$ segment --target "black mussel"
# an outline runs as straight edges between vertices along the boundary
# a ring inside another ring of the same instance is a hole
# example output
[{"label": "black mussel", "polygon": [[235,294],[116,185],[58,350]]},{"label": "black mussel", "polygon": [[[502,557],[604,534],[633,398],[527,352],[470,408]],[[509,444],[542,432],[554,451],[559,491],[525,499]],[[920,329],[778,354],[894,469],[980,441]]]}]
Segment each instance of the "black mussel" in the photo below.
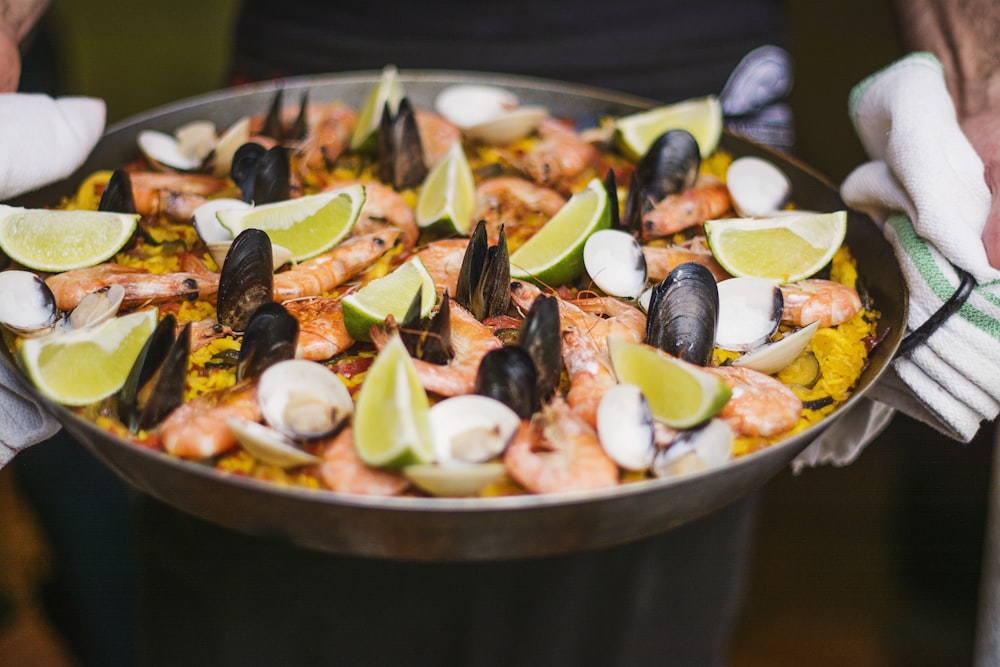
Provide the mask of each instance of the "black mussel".
[{"label": "black mussel", "polygon": [[496,399],[507,405],[523,419],[527,419],[540,408],[537,371],[531,357],[526,350],[518,346],[512,346],[492,350],[483,357],[478,370],[473,393]]},{"label": "black mussel", "polygon": [[386,102],[380,123],[378,138],[378,155],[381,180],[392,184],[395,189],[403,190],[415,187],[422,183],[428,172],[428,168],[424,160],[422,143],[413,108],[405,96],[400,102],[395,116]]},{"label": "black mussel", "polygon": [[132,214],[136,213],[136,209],[130,176],[126,171],[119,169],[113,172],[103,192],[97,210],[112,212]]},{"label": "black mussel", "polygon": [[291,196],[291,171],[288,150],[284,147],[279,145],[268,149],[261,158],[257,166],[252,189],[252,201],[256,205],[288,200]]},{"label": "black mussel", "polygon": [[561,342],[561,329],[557,299],[548,295],[541,295],[535,299],[526,315],[519,332],[518,345],[526,351],[533,361],[537,375],[540,400],[548,400],[554,393],[559,384],[562,367]]},{"label": "black mussel", "polygon": [[273,263],[272,244],[266,233],[259,229],[249,228],[237,235],[228,251],[220,273],[217,298],[217,316],[219,323],[239,332],[245,330],[251,316],[258,307],[273,300]]},{"label": "black mussel", "polygon": [[698,175],[701,160],[699,147],[695,138],[688,131],[677,129],[668,131],[658,137],[638,164],[635,171],[643,193],[657,203],[668,195],[680,192],[693,185]]},{"label": "black mussel", "polygon": [[254,183],[260,162],[267,150],[261,144],[254,142],[249,142],[240,146],[233,155],[230,173],[231,178],[240,189],[243,200],[247,202],[253,201]]},{"label": "black mussel", "polygon": [[466,250],[460,270],[456,288],[456,301],[467,309],[479,320],[507,313],[510,301],[509,285],[510,279],[510,267],[509,254],[504,231],[501,226],[498,243],[494,246],[488,246],[484,222],[480,221],[476,226]]},{"label": "black mussel", "polygon": [[132,432],[151,428],[162,421],[171,412],[182,404],[186,380],[190,345],[190,324],[186,325],[175,339],[176,319],[168,314],[160,322],[140,352],[118,396],[118,415],[123,424]]},{"label": "black mussel", "polygon": [[609,168],[603,181],[603,184],[608,196],[608,204],[611,215],[610,225],[612,229],[620,229],[622,225],[621,215],[619,205],[617,189],[617,181],[613,170]]},{"label": "black mussel", "polygon": [[421,320],[422,300],[421,290],[418,290],[399,327],[400,336],[411,355],[426,362],[442,365],[446,364],[455,356],[451,343],[450,299],[446,290],[443,296],[441,306],[432,316]]},{"label": "black mussel", "polygon": [[294,358],[299,328],[298,322],[281,304],[271,301],[260,306],[252,313],[243,336],[237,363],[237,380],[257,377],[270,366],[280,361]]},{"label": "black mussel", "polygon": [[699,264],[689,262],[679,265],[662,281],[653,288],[647,313],[646,343],[688,362],[703,366],[708,365],[712,357],[718,323],[719,299],[715,278],[707,268]]},{"label": "black mussel", "polygon": [[308,120],[307,116],[308,102],[308,90],[303,92],[300,101],[300,106],[299,111],[294,122],[285,132],[284,138],[289,141],[296,142],[300,141],[305,138],[308,132]]},{"label": "black mussel", "polygon": [[642,188],[638,178],[633,171],[619,226],[641,242],[643,236],[643,215],[646,210]]},{"label": "black mussel", "polygon": [[302,139],[308,131],[307,122],[307,111],[308,91],[303,92],[300,103],[300,107],[298,115],[292,126],[285,128],[283,121],[284,92],[282,88],[278,88],[272,100],[271,104],[265,117],[263,129],[261,133],[276,140],[280,143],[293,142]]}]

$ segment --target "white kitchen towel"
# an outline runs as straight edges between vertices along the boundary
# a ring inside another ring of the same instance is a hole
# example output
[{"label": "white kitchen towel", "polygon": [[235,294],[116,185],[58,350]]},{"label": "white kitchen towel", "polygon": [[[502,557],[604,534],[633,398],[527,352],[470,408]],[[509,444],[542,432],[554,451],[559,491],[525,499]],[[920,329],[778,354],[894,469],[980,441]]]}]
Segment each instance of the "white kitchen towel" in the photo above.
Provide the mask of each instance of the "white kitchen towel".
[{"label": "white kitchen towel", "polygon": [[906,281],[909,297],[908,334],[924,324],[956,293],[966,272],[976,283],[965,303],[922,343],[894,360],[886,377],[870,390],[868,395],[930,425],[956,440],[970,441],[984,421],[994,419],[1000,410],[1000,272],[990,266],[981,237],[990,204],[990,192],[985,182],[982,161],[961,130],[939,60],[927,53],[909,55],[859,83],[850,95],[848,112],[871,162],[858,167],[842,184],[841,195],[848,205],[871,215],[892,245]]},{"label": "white kitchen towel", "polygon": [[9,462],[17,452],[26,447],[51,437],[59,430],[60,426],[44,407],[35,401],[23,387],[18,376],[4,365],[0,365],[0,467]]},{"label": "white kitchen towel", "polygon": [[100,99],[88,97],[69,97],[53,98],[44,94],[0,93],[0,202],[34,190],[70,175],[83,163],[103,133],[106,113],[105,103]]}]

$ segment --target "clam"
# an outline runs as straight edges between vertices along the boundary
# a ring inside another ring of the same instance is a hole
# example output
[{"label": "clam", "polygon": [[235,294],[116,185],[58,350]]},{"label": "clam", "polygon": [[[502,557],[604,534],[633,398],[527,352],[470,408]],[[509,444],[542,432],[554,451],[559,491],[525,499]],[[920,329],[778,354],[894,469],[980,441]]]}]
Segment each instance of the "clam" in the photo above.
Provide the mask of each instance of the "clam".
[{"label": "clam", "polygon": [[114,284],[99,289],[84,296],[66,318],[64,325],[71,329],[81,329],[98,325],[115,316],[123,303],[125,292],[123,285]]},{"label": "clam", "polygon": [[733,361],[733,366],[743,366],[767,374],[777,373],[792,363],[806,348],[819,325],[817,321],[785,336],[779,340],[759,347]]},{"label": "clam", "polygon": [[589,236],[584,246],[583,257],[585,269],[596,286],[608,295],[633,299],[638,298],[645,288],[647,279],[646,263],[640,243],[629,233],[614,229],[598,230]]},{"label": "clam", "polygon": [[652,472],[658,477],[667,477],[705,470],[720,466],[730,460],[734,435],[730,426],[722,419],[712,419],[702,427],[682,432],[667,448],[658,451],[654,457],[651,468]]},{"label": "clam", "polygon": [[519,428],[521,419],[511,408],[498,400],[483,395],[469,394],[449,398],[435,404],[430,410],[429,416],[434,444],[435,461],[441,465],[456,463],[483,463],[499,456],[504,450]]},{"label": "clam", "polygon": [[697,263],[689,262],[677,266],[666,278],[653,288],[647,310],[646,343],[693,364],[704,366],[710,362],[715,344],[719,315],[719,294],[715,279],[709,269]]},{"label": "clam", "polygon": [[600,401],[597,412],[597,430],[599,439],[604,450],[619,466],[627,470],[640,471],[648,469],[652,463],[656,450],[654,443],[654,426],[653,417],[648,403],[639,388],[630,384],[618,384],[607,391]]},{"label": "clam", "polygon": [[[247,208],[251,205],[242,200],[231,198],[210,199],[193,211],[193,223],[199,236],[206,244],[232,242],[233,234],[219,222],[216,213],[225,210]],[[217,264],[222,265],[221,261],[217,260]]]},{"label": "clam", "polygon": [[766,343],[775,332],[780,324],[783,305],[783,299],[780,289],[774,282],[764,279],[752,277],[738,277],[724,280],[718,283],[717,287],[719,296],[719,323],[716,335],[716,345],[724,349],[734,351],[747,351]]},{"label": "clam", "polygon": [[233,157],[238,148],[249,141],[250,133],[250,117],[243,117],[234,123],[224,132],[220,135],[215,145],[212,158],[213,162],[213,171],[216,176],[223,177],[230,174]]},{"label": "clam", "polygon": [[299,359],[291,359],[271,365],[260,375],[257,391],[258,401],[264,421],[275,430],[294,440],[306,440],[328,436],[340,428],[353,412],[353,402],[347,388],[335,373],[320,363]]},{"label": "clam", "polygon": [[443,89],[435,99],[434,106],[436,111],[461,129],[468,137],[497,145],[505,145],[531,134],[548,114],[545,108],[536,106],[520,106],[517,96],[511,91],[495,86],[475,84],[456,84]]},{"label": "clam", "polygon": [[506,472],[505,464],[499,462],[442,465],[434,464],[421,464],[409,466],[403,469],[403,473],[415,486],[432,495],[440,497],[459,497],[475,495],[488,485],[500,479]]},{"label": "clam", "polygon": [[290,468],[317,463],[321,460],[315,455],[300,448],[293,440],[269,427],[262,424],[244,419],[229,417],[227,421],[228,426],[242,446],[256,458],[266,464],[283,468]]},{"label": "clam", "polygon": [[689,132],[679,129],[666,131],[656,139],[636,167],[636,178],[643,194],[655,203],[669,195],[678,193],[694,184],[699,172],[701,157],[697,141]]},{"label": "clam", "polygon": [[154,167],[167,170],[186,171],[194,171],[202,167],[206,158],[213,150],[217,141],[215,126],[211,121],[194,121],[181,126],[172,134],[147,129],[138,133],[137,142],[139,150]]},{"label": "clam", "polygon": [[788,200],[791,189],[790,181],[784,173],[770,161],[752,156],[745,156],[734,160],[727,170],[726,181],[734,209],[743,217],[759,217],[771,215],[780,210]]},{"label": "clam", "polygon": [[0,272],[0,324],[12,331],[21,335],[39,335],[50,331],[57,323],[60,315],[54,296],[44,281],[32,272],[11,269]]}]

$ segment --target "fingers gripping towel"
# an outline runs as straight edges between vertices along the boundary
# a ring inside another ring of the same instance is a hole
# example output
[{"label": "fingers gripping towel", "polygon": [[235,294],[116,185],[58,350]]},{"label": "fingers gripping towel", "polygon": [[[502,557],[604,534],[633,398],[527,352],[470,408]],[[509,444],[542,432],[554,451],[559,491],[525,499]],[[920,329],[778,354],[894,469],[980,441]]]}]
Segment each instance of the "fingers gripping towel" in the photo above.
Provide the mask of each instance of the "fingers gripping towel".
[{"label": "fingers gripping towel", "polygon": [[71,97],[53,98],[43,94],[0,93],[0,201],[18,196],[68,176],[84,162],[103,132],[105,121],[105,103],[100,99],[85,97]]},{"label": "fingers gripping towel", "polygon": [[982,162],[961,130],[940,63],[933,55],[920,53],[907,56],[856,85],[848,101],[851,120],[871,161],[852,172],[841,186],[842,197],[850,206],[865,212],[882,225],[885,236],[893,246],[907,284],[909,297],[908,333],[914,331],[935,314],[958,290],[965,271],[977,284],[966,302],[922,343],[894,361],[891,368],[868,395],[934,427],[953,438],[969,442],[983,421],[994,419],[1000,410],[1000,273],[989,265],[981,237],[990,205],[990,193],[984,179]]},{"label": "fingers gripping towel", "polygon": [[22,386],[20,379],[5,366],[0,365],[0,467],[9,462],[17,452],[23,448],[49,438],[59,430],[60,425],[48,412],[45,408],[32,399]]}]

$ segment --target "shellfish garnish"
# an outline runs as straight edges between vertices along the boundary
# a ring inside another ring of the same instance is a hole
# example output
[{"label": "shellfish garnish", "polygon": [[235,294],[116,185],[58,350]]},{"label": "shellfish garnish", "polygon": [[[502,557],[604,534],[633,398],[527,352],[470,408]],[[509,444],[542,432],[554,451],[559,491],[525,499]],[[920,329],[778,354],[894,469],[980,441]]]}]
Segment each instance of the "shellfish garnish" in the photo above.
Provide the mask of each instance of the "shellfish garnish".
[{"label": "shellfish garnish", "polygon": [[64,321],[64,326],[73,329],[81,329],[98,325],[115,316],[123,303],[125,292],[123,285],[115,284],[98,289],[84,296],[70,313]]},{"label": "shellfish garnish", "polygon": [[32,272],[12,269],[0,272],[0,323],[13,332],[26,336],[40,335],[52,330],[58,321],[59,313],[54,296],[44,281]]},{"label": "shellfish garnish", "polygon": [[265,464],[283,468],[290,468],[317,463],[321,460],[316,456],[299,448],[292,439],[264,425],[244,419],[232,418],[227,418],[227,424],[242,446],[255,457]]},{"label": "shellfish garnish", "polygon": [[717,346],[730,351],[747,351],[766,343],[775,332],[780,324],[783,307],[783,299],[779,287],[773,282],[765,279],[752,277],[738,277],[720,281],[717,285],[719,297],[719,320],[715,341]]},{"label": "shellfish garnish", "polygon": [[790,196],[791,186],[789,179],[779,168],[769,161],[753,156],[746,156],[735,159],[727,169],[726,182],[734,208],[741,217],[761,217],[771,215],[782,209]]},{"label": "shellfish garnish", "polygon": [[682,432],[669,447],[658,451],[653,460],[651,470],[658,477],[666,477],[701,471],[721,466],[731,458],[731,448],[734,435],[731,427],[722,419],[712,419],[702,427]]},{"label": "shellfish garnish", "polygon": [[275,430],[294,440],[305,440],[327,436],[336,431],[353,412],[354,405],[348,390],[337,375],[321,364],[306,360],[290,359],[271,365],[261,374],[257,389],[258,401],[265,422]]},{"label": "shellfish garnish", "polygon": [[606,453],[622,468],[633,471],[642,471],[648,469],[652,463],[656,450],[654,442],[654,419],[648,403],[638,386],[623,383],[616,385],[607,391],[601,400],[597,412],[597,429],[599,440]]},{"label": "shellfish garnish", "polygon": [[596,286],[608,295],[633,299],[638,298],[644,290],[647,280],[647,268],[641,245],[632,235],[624,231],[613,229],[595,231],[586,241],[583,253],[584,267]]},{"label": "shellfish garnish", "polygon": [[210,121],[193,121],[178,128],[173,135],[154,130],[142,130],[137,137],[137,143],[140,151],[155,168],[182,171],[193,171],[201,168],[209,154],[213,151],[218,140],[214,123]]},{"label": "shellfish garnish", "polygon": [[548,114],[545,108],[537,106],[520,106],[517,96],[511,91],[495,86],[472,84],[458,84],[447,87],[438,94],[434,103],[436,111],[460,128],[468,137],[494,144],[505,145],[531,134]]},{"label": "shellfish garnish", "polygon": [[487,486],[501,478],[506,471],[503,463],[495,462],[493,463],[467,464],[459,466],[442,466],[434,464],[418,464],[404,468],[403,473],[413,484],[431,495],[442,497],[459,497],[475,495]]},{"label": "shellfish garnish", "polygon": [[812,323],[783,337],[779,340],[754,349],[732,362],[734,366],[743,366],[767,374],[775,374],[790,365],[808,345],[819,325],[818,321]]}]

